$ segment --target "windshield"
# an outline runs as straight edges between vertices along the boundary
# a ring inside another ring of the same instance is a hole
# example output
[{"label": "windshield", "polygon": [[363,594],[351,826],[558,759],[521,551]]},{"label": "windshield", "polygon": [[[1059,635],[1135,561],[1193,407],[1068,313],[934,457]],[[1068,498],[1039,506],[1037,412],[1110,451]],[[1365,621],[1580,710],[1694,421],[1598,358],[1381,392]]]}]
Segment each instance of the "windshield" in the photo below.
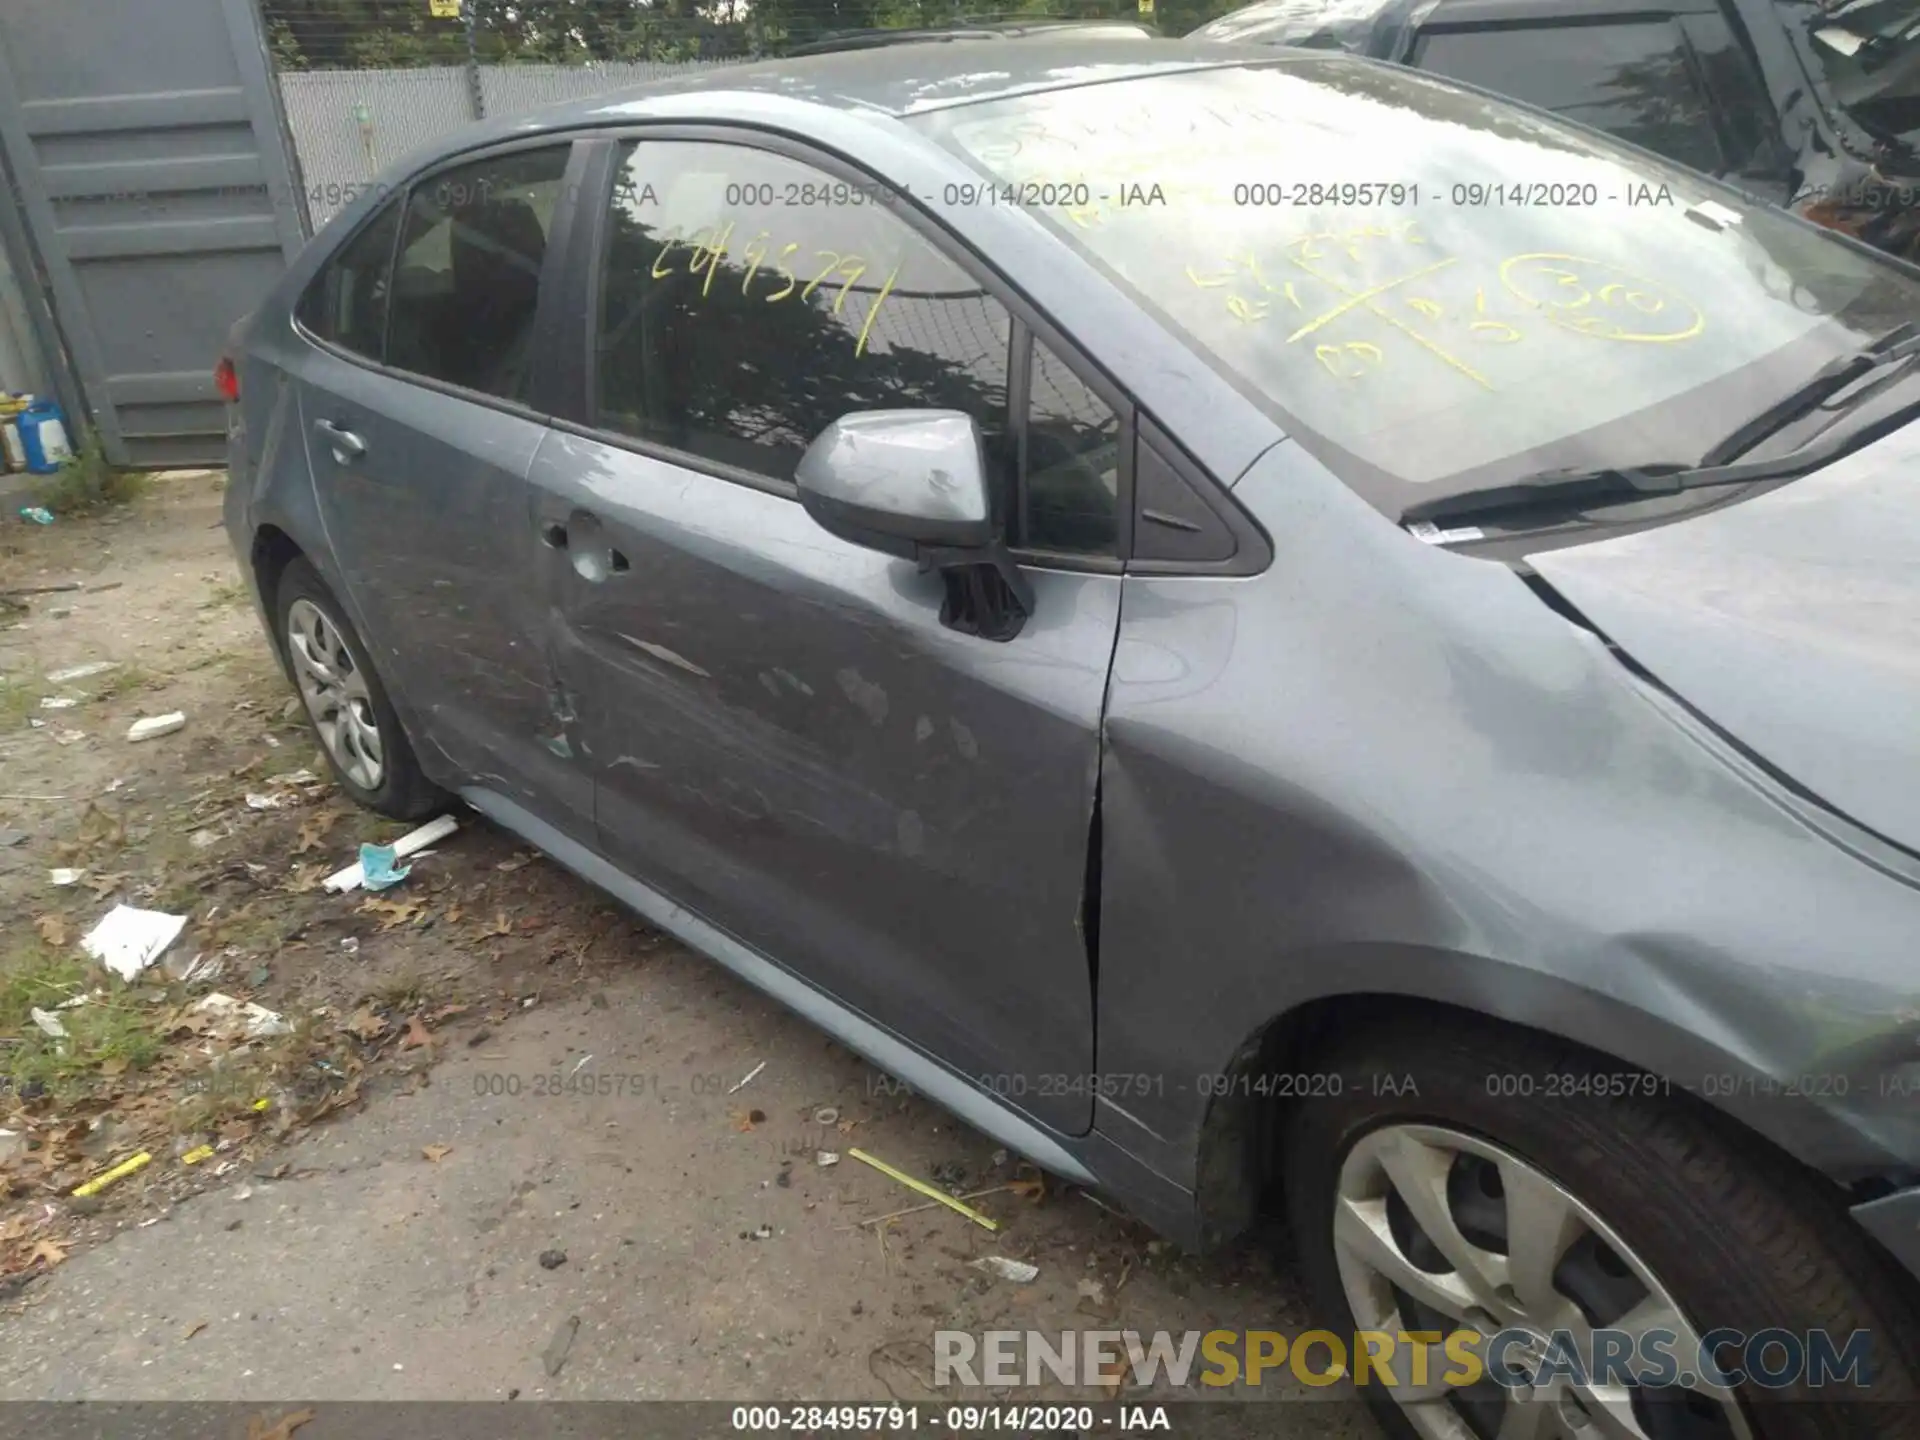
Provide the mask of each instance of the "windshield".
[{"label": "windshield", "polygon": [[1689,172],[1529,112],[1408,72],[1326,54],[1088,85],[922,114],[914,120],[1001,184],[999,203],[1025,203],[1375,503],[1397,515],[1409,504],[1546,469],[1693,460],[1824,362],[1917,313],[1920,289],[1907,274]]}]

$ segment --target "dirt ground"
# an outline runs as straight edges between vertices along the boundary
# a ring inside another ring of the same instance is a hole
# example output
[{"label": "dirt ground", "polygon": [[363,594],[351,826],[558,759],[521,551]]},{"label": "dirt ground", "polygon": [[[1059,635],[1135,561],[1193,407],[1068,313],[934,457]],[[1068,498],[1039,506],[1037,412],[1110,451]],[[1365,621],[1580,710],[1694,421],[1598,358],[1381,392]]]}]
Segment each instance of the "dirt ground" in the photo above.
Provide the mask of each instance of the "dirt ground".
[{"label": "dirt ground", "polygon": [[[398,832],[335,796],[266,647],[219,525],[221,476],[200,472],[157,479],[133,505],[47,527],[0,524],[0,727],[0,1354],[0,1399],[931,1399],[930,1342],[935,1329],[1306,1329],[1303,1292],[1280,1247],[1263,1237],[1219,1258],[1188,1257],[1082,1193],[1048,1182],[748,988],[473,816],[383,896],[327,894],[319,880]],[[189,917],[161,963],[126,987],[80,953],[76,942],[116,901]],[[1247,1433],[1283,1437],[1372,1436],[1347,1396],[1268,1386]],[[851,1159],[854,1146],[961,1195],[1003,1226],[992,1234]],[[255,1039],[197,1008],[214,992],[276,1011],[291,1033]],[[1039,1278],[1019,1285],[972,1268],[990,1254],[1032,1262]],[[139,1152],[152,1160],[88,1200],[71,1190]],[[133,720],[179,711],[185,728],[139,744],[125,738]],[[47,677],[98,660],[117,668],[66,683]]]}]

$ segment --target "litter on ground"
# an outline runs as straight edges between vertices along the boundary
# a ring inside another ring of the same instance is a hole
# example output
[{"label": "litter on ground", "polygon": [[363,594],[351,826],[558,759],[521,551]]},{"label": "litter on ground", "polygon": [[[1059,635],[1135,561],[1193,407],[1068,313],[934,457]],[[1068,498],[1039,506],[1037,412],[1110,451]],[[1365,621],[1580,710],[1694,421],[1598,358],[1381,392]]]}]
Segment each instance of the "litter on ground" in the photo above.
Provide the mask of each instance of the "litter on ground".
[{"label": "litter on ground", "polygon": [[155,961],[180,933],[187,917],[131,907],[122,904],[114,907],[80,942],[83,950],[125,981],[131,982]]},{"label": "litter on ground", "polygon": [[244,1002],[223,993],[215,992],[204,997],[193,1007],[195,1011],[212,1015],[222,1022],[222,1029],[229,1034],[238,1033],[249,1039],[270,1038],[290,1034],[292,1028],[280,1014],[254,1002]]},{"label": "litter on ground", "polygon": [[912,1177],[858,1148],[850,1148],[847,1154],[933,1201],[957,1212],[990,1231],[996,1231],[1000,1228],[997,1222],[930,1184]]},{"label": "litter on ground", "polygon": [[177,732],[186,726],[186,716],[181,712],[173,712],[164,715],[139,719],[127,731],[127,740],[134,742],[139,742]]},{"label": "litter on ground", "polygon": [[969,1267],[1016,1284],[1027,1284],[1035,1280],[1039,1273],[1038,1267],[1030,1263],[995,1255],[981,1257],[971,1262]]},{"label": "litter on ground", "polygon": [[[458,821],[454,816],[446,815],[431,821],[397,840],[390,848],[394,859],[403,859],[453,834],[458,829]],[[361,861],[356,862],[327,878],[323,883],[326,890],[333,893],[344,893],[362,887],[366,877]]]},{"label": "litter on ground", "polygon": [[143,1168],[153,1159],[152,1154],[143,1151],[77,1187],[72,1193],[76,1197],[86,1197],[97,1193]]}]

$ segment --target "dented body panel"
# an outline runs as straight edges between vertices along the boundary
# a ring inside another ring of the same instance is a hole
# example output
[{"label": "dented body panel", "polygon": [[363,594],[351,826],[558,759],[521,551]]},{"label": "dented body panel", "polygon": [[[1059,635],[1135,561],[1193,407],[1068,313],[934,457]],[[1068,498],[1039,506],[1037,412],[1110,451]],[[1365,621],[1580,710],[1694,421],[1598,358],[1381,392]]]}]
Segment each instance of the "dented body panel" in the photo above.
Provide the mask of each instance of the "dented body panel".
[{"label": "dented body panel", "polygon": [[1036,574],[1037,618],[1010,645],[987,645],[939,624],[941,578],[828,538],[789,496],[718,481],[646,456],[556,430],[543,447],[533,475],[543,522],[567,527],[567,558],[549,566],[554,657],[576,718],[571,744],[595,779],[600,850],[730,931],[1040,1121],[1070,1134],[1089,1127],[1087,1088],[1045,1084],[1038,1076],[1084,1076],[1093,1067],[1092,988],[1078,921],[1104,689],[1118,618],[1119,577]]},{"label": "dented body panel", "polygon": [[[1105,851],[1099,1028],[1103,1071],[1163,1070],[1166,1089],[1103,1104],[1098,1124],[1174,1179],[1193,1185],[1208,1084],[1268,1022],[1331,995],[1403,995],[1455,1005],[1576,1040],[1702,1096],[1810,1164],[1853,1180],[1920,1160],[1920,1111],[1878,1086],[1917,1053],[1920,1007],[1911,941],[1920,931],[1920,865],[1901,875],[1864,864],[1684,731],[1598,639],[1545,606],[1512,571],[1414,543],[1291,443],[1272,450],[1234,490],[1274,538],[1272,568],[1248,582],[1129,578],[1114,666],[1103,787]],[[1850,1094],[1788,1094],[1797,1076],[1848,1075]]]}]

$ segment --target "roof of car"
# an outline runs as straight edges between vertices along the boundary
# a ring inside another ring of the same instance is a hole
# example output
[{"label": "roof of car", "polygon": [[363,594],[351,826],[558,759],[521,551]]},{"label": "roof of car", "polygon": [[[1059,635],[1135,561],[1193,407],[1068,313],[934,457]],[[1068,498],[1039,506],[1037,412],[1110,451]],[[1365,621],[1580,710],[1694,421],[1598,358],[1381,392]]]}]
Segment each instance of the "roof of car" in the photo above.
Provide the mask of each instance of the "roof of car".
[{"label": "roof of car", "polygon": [[1285,63],[1271,48],[1192,44],[1182,40],[1103,36],[1069,29],[1025,36],[1017,44],[971,45],[935,40],[715,67],[536,110],[520,118],[513,129],[556,129],[634,118],[697,117],[704,97],[722,93],[806,102],[834,109],[875,111],[900,116],[1027,92],[1242,63]]}]

